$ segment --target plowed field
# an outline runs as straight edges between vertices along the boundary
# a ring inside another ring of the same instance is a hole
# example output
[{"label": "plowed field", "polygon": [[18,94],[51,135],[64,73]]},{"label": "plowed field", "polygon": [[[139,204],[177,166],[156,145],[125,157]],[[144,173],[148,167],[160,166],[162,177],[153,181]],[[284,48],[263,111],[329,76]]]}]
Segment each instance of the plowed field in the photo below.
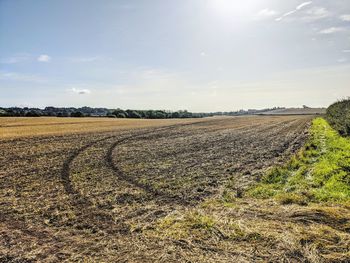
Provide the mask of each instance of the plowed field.
[{"label": "plowed field", "polygon": [[0,201],[0,261],[9,262],[59,262],[63,261],[112,262],[215,262],[213,255],[221,254],[217,260],[234,260],[234,250],[216,247],[203,247],[200,241],[189,244],[180,238],[164,237],[152,234],[161,220],[174,213],[181,213],[199,205],[222,192],[223,186],[232,183],[237,195],[257,179],[266,168],[283,160],[299,149],[306,137],[311,116],[260,116],[256,117],[231,117],[182,120],[132,120],[100,120],[78,121],[67,119],[58,123],[54,118],[29,121],[25,119],[0,120]]}]

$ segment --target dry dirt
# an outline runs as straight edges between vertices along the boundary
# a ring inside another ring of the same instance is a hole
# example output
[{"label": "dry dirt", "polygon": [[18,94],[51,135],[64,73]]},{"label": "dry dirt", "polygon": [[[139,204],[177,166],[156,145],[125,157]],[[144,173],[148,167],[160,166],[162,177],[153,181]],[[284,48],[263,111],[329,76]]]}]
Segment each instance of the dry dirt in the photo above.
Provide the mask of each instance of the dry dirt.
[{"label": "dry dirt", "polygon": [[[216,202],[228,185],[236,196],[258,178],[267,167],[282,161],[300,148],[307,135],[307,129],[312,116],[253,116],[179,120],[110,120],[88,119],[84,120],[68,119],[63,120],[51,119],[30,120],[22,119],[0,119],[0,145],[1,149],[0,162],[0,262],[225,262],[250,262],[263,261],[310,262],[319,258],[302,245],[300,253],[291,250],[284,236],[291,235],[307,224],[303,220],[311,220],[311,227],[315,223],[302,208],[295,206],[283,209],[272,202],[236,199],[230,201],[231,207]],[[227,224],[222,219],[234,220],[239,229],[241,238],[228,238],[224,231]],[[201,223],[196,227],[205,233],[185,232],[187,226],[180,225],[189,213],[189,226],[198,219]],[[267,234],[249,231],[259,223],[266,231],[268,223],[272,230]],[[214,214],[214,220],[207,235],[206,213]],[[249,234],[258,233],[258,237]]]}]

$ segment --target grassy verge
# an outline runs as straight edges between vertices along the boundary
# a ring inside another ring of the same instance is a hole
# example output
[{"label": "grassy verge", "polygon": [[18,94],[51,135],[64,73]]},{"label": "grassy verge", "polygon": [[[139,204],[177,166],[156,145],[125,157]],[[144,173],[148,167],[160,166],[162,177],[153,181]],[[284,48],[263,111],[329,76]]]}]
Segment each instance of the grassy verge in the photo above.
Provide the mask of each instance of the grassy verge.
[{"label": "grassy verge", "polygon": [[317,118],[313,120],[309,140],[300,152],[294,156],[284,165],[271,168],[262,179],[261,182],[256,185],[247,192],[248,196],[259,198],[274,198],[282,204],[289,204],[294,203],[302,205],[306,205],[310,202],[350,203],[350,139],[341,137],[323,118]]}]

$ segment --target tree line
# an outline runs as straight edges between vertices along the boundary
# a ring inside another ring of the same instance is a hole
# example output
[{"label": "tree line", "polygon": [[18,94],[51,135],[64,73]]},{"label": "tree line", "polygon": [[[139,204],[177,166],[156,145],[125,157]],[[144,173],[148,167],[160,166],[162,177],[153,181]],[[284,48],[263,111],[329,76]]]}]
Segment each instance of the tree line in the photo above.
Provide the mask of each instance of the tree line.
[{"label": "tree line", "polygon": [[99,117],[122,118],[155,119],[184,118],[199,118],[215,116],[234,116],[256,114],[280,108],[271,108],[259,110],[252,109],[235,111],[223,112],[197,113],[190,112],[186,110],[173,111],[161,110],[130,110],[132,109],[123,110],[119,108],[115,109],[83,107],[79,108],[69,107],[45,107],[45,109],[24,107],[17,107],[1,108],[0,106],[0,117],[38,117],[42,116],[71,117]]},{"label": "tree line", "polygon": [[11,107],[9,108],[0,108],[0,116],[7,117],[36,117],[45,116],[68,117],[99,117],[122,118],[155,119],[182,118],[200,118],[204,117],[213,116],[213,114],[207,113],[193,113],[186,110],[173,111],[157,110],[135,110],[127,109],[129,110],[115,109],[99,108],[83,107],[79,108],[69,107],[65,108],[47,107],[43,109],[36,108],[20,107]]}]

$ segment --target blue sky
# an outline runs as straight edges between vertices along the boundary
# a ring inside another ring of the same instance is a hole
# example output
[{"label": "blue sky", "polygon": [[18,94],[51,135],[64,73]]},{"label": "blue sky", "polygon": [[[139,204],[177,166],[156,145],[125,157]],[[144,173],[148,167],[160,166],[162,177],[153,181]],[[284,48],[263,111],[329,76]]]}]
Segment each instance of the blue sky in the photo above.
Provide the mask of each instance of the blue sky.
[{"label": "blue sky", "polygon": [[187,109],[193,111],[237,110],[243,108],[261,108],[277,106],[327,106],[335,100],[350,96],[350,2],[346,0],[317,0],[313,1],[295,0],[247,0],[243,1],[221,0],[160,0],[136,1],[42,0],[0,0],[0,106],[83,106],[144,109]]}]

